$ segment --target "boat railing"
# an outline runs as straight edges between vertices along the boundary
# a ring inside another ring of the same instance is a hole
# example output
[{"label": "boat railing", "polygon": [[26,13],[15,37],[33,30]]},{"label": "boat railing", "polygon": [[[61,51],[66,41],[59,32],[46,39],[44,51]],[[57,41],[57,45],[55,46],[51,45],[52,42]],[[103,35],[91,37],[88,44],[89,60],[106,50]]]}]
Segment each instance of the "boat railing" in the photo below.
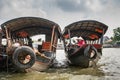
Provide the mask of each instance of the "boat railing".
[{"label": "boat railing", "polygon": [[99,40],[85,40],[86,44],[101,44],[101,39],[97,39]]}]

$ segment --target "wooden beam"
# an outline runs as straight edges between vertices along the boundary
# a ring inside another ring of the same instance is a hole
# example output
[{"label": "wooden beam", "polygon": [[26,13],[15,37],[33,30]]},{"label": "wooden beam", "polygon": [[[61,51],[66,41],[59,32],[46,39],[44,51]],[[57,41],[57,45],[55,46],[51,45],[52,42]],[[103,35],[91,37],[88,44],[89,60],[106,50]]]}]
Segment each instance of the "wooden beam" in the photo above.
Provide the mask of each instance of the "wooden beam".
[{"label": "wooden beam", "polygon": [[50,49],[51,52],[52,48],[52,47],[54,35],[55,31],[54,33],[55,29],[55,26],[53,26],[52,33],[51,42]]}]

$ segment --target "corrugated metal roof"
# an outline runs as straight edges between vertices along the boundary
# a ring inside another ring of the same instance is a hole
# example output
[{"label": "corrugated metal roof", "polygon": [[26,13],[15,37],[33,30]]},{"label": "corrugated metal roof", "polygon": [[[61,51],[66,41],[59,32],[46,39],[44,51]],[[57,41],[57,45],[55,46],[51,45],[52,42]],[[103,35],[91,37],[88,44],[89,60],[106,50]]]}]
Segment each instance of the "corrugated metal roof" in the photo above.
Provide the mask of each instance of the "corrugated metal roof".
[{"label": "corrugated metal roof", "polygon": [[8,21],[2,24],[1,27],[4,31],[6,27],[8,29],[13,33],[13,34],[17,32],[18,31],[23,30],[27,32],[31,36],[38,34],[48,34],[49,35],[53,28],[54,25],[55,27],[55,31],[59,33],[57,34],[60,35],[61,30],[58,24],[49,20],[37,17],[19,17],[21,18],[16,18]]},{"label": "corrugated metal roof", "polygon": [[86,40],[95,40],[102,37],[102,34],[103,36],[106,32],[108,28],[108,26],[100,22],[93,20],[83,20],[85,21],[81,21],[75,22],[69,25],[64,28],[63,36],[67,35],[68,34],[68,30],[70,30],[70,36],[73,37],[75,36],[80,37],[80,36]]}]

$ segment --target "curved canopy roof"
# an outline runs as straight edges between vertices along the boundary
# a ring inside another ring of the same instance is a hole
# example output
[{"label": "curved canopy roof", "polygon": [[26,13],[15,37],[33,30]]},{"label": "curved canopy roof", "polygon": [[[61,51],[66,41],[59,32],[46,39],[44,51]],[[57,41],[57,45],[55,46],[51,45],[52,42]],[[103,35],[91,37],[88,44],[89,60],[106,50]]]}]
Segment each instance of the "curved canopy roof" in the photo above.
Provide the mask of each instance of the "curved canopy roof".
[{"label": "curved canopy roof", "polygon": [[102,34],[103,36],[106,32],[108,28],[108,26],[100,22],[93,20],[83,20],[85,21],[81,21],[75,22],[65,27],[64,30],[63,35],[64,37],[68,35],[68,32],[70,32],[70,37],[76,37],[74,36],[80,37],[80,35],[83,39],[88,40],[96,40],[102,37]]},{"label": "curved canopy roof", "polygon": [[50,21],[46,19],[35,17],[21,17],[19,18],[13,19],[6,22],[1,25],[1,27],[3,30],[8,29],[12,34],[13,32],[13,34],[18,32],[19,31],[27,32],[29,35],[29,36],[33,36],[39,34],[46,34],[50,35],[52,33],[50,33],[52,30],[54,26],[55,28],[55,33],[56,31],[59,36],[61,35],[61,30],[59,26],[59,25],[54,22]]}]

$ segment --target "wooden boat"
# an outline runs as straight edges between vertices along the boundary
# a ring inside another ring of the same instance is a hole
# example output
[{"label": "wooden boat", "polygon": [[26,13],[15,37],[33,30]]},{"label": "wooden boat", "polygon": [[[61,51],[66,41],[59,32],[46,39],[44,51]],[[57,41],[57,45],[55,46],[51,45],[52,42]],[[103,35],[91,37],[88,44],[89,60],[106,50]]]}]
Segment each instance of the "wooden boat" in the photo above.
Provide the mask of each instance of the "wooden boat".
[{"label": "wooden boat", "polygon": [[[102,54],[102,49],[103,39],[103,35],[106,33],[108,26],[100,22],[92,20],[86,20],[82,21],[79,21],[71,24],[65,27],[64,30],[63,34],[64,40],[65,52],[66,52],[69,63],[69,65],[78,66],[85,68],[87,67],[94,66],[95,66],[99,59],[101,58]],[[74,40],[77,37],[82,37],[85,42],[86,43],[81,46],[76,45],[76,44]]]},{"label": "wooden boat", "polygon": [[[6,68],[7,67],[8,69],[12,67],[13,67],[17,70],[24,71],[32,71],[36,70],[39,71],[43,71],[50,67],[53,63],[54,58],[55,59],[57,43],[59,37],[60,39],[61,35],[61,30],[58,24],[57,24],[53,22],[42,18],[34,17],[23,17],[14,19],[11,20],[6,22],[1,25],[1,35],[2,35],[0,39],[1,43],[1,51],[0,56],[1,54],[1,59],[0,64],[5,67],[2,68]],[[5,61],[3,58],[4,54],[6,56]],[[1,63],[1,61],[3,62],[5,63]]]}]

